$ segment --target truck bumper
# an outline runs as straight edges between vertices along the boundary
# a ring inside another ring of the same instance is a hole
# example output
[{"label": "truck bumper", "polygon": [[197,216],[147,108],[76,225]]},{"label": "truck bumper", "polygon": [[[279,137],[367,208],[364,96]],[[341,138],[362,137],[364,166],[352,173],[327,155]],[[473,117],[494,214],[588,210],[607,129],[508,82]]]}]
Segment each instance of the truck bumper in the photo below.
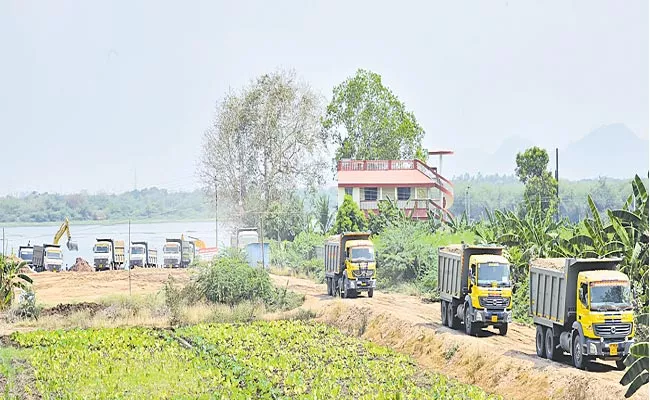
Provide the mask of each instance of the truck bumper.
[{"label": "truck bumper", "polygon": [[376,286],[376,280],[372,279],[361,279],[357,278],[356,280],[349,280],[351,279],[346,280],[346,289],[349,290],[366,291],[370,289],[374,289]]},{"label": "truck bumper", "polygon": [[512,322],[512,311],[504,310],[475,310],[474,321],[477,322],[481,322],[485,325],[498,324],[508,323]]},{"label": "truck bumper", "polygon": [[583,347],[583,351],[585,355],[595,356],[601,358],[622,358],[628,355],[631,347],[634,343],[634,340],[626,340],[626,338],[612,339],[597,339],[585,338],[585,343]]}]

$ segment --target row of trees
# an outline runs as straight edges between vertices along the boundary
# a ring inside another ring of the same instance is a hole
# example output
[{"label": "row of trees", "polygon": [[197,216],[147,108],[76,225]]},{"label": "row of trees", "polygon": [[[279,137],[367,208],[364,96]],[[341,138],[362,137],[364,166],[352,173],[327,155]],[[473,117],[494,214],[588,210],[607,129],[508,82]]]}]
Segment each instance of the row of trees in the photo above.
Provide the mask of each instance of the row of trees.
[{"label": "row of trees", "polygon": [[91,195],[82,193],[65,195],[45,193],[33,193],[19,197],[9,196],[0,198],[0,222],[30,223],[51,222],[61,222],[67,217],[74,221],[92,221],[138,219],[188,219],[211,218],[214,214],[213,209],[201,191],[187,192],[170,192],[164,189],[151,188],[142,190],[137,190],[119,194],[99,194]]}]

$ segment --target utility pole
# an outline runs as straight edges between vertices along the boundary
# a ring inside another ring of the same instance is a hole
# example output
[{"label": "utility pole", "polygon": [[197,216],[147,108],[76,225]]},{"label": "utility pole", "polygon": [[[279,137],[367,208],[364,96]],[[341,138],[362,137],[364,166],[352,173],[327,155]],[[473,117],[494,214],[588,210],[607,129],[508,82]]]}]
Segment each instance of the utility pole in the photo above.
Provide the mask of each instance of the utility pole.
[{"label": "utility pole", "polygon": [[466,206],[467,221],[470,222],[471,214],[471,209],[470,190],[470,186],[467,186],[466,191],[466,203],[465,208]]},{"label": "utility pole", "polygon": [[264,215],[262,212],[260,215],[260,234],[261,248],[262,268],[265,268],[264,239],[263,221],[263,217]]},{"label": "utility pole", "polygon": [[[132,295],[131,284],[131,267],[130,263],[131,251],[131,222],[129,218],[128,225],[128,248],[127,246],[128,252],[128,261],[127,265],[128,271],[129,293],[130,297]],[[147,256],[145,253],[145,260]]]},{"label": "utility pole", "polygon": [[218,252],[218,239],[219,241],[218,232],[218,197],[217,184],[215,180],[215,187],[214,185],[215,193],[215,244],[216,247]]},{"label": "utility pole", "polygon": [[5,243],[5,229],[3,226],[2,231],[2,253],[3,257],[6,256]]},{"label": "utility pole", "polygon": [[560,218],[560,209],[559,188],[559,150],[560,149],[556,148],[556,167],[555,171],[556,187],[556,195],[557,205],[556,218],[558,222]]}]

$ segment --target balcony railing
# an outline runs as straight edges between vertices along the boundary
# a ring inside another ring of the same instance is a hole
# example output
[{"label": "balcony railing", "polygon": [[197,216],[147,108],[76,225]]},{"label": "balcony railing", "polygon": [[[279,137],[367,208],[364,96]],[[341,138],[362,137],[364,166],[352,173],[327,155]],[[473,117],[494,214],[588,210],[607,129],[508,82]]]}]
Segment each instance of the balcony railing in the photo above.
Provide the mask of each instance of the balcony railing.
[{"label": "balcony railing", "polygon": [[[411,199],[402,201],[400,200],[395,203],[399,209],[428,209],[429,205],[430,199]],[[377,210],[379,201],[373,200],[361,200],[359,206],[361,210]]]}]

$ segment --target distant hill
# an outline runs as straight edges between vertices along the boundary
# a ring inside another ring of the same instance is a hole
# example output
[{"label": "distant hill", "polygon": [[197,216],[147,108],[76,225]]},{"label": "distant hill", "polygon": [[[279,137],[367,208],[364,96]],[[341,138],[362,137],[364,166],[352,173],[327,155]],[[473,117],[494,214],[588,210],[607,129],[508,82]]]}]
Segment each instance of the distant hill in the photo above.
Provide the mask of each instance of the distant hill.
[{"label": "distant hill", "polygon": [[636,174],[643,176],[647,175],[649,162],[649,143],[635,135],[625,124],[610,124],[601,127],[593,131],[581,139],[572,143],[564,150],[560,149],[560,176],[570,179],[577,179],[590,177],[603,176],[615,178],[629,178]]},{"label": "distant hill", "polygon": [[[595,178],[600,176],[613,178],[630,179],[635,173],[645,177],[648,173],[649,155],[649,143],[635,135],[625,124],[610,124],[601,127],[591,132],[579,140],[560,150],[560,177],[574,180]],[[511,137],[504,140],[498,149],[492,153],[488,153],[480,149],[473,149],[457,150],[454,155],[445,159],[443,167],[443,174],[449,176],[467,174],[473,175],[479,173],[483,175],[502,174],[510,175],[514,173],[516,154],[535,145],[532,141],[518,137]],[[555,169],[555,149],[547,149],[549,156],[549,169]]]}]

